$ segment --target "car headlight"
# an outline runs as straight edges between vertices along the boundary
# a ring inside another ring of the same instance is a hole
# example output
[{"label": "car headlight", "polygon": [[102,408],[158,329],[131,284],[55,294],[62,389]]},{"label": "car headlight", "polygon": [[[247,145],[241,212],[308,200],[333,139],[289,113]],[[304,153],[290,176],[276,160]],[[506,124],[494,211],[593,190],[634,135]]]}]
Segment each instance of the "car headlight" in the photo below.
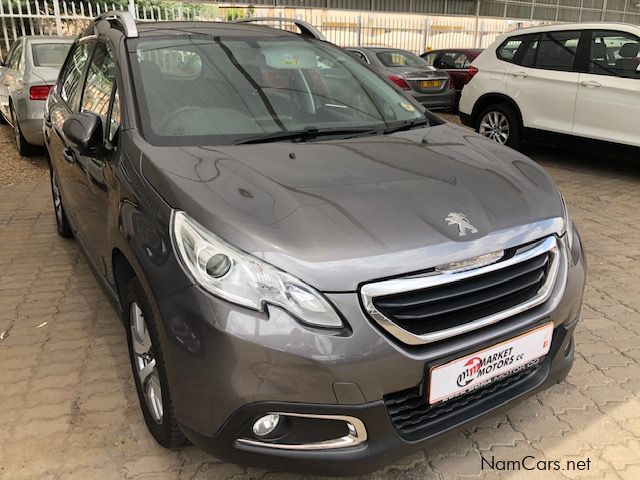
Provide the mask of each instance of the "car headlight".
[{"label": "car headlight", "polygon": [[564,224],[563,229],[563,234],[566,234],[567,238],[567,243],[570,250],[573,250],[574,236],[574,227],[573,222],[570,216],[566,200],[562,194],[560,194],[561,196],[563,207],[563,220]]},{"label": "car headlight", "polygon": [[282,307],[304,322],[316,326],[338,328],[343,326],[342,321],[334,309],[320,293],[297,278],[270,265],[251,255],[237,249],[206,229],[181,211],[174,211],[172,219],[171,232],[177,254],[186,270],[203,289],[230,302],[263,312],[266,303]]}]

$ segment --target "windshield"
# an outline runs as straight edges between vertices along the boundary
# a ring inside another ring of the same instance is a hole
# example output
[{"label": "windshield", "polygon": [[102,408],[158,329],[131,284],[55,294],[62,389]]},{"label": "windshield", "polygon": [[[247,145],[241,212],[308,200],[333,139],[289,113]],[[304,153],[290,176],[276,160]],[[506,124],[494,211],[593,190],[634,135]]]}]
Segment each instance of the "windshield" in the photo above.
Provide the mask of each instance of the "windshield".
[{"label": "windshield", "polygon": [[211,36],[192,36],[137,40],[132,55],[135,85],[144,136],[152,143],[163,145],[224,145],[259,140],[261,136],[275,138],[281,133],[300,132],[364,132],[370,129],[387,128],[426,119],[421,107],[401,94],[390,84],[339,48],[323,42],[289,37],[260,37],[223,39]]},{"label": "windshield", "polygon": [[32,45],[33,66],[60,68],[64,62],[71,45],[71,43],[38,43]]},{"label": "windshield", "polygon": [[390,50],[388,51],[381,51],[376,53],[377,57],[384,66],[389,67],[420,67],[418,68],[428,67],[427,61],[409,52],[397,50]]}]

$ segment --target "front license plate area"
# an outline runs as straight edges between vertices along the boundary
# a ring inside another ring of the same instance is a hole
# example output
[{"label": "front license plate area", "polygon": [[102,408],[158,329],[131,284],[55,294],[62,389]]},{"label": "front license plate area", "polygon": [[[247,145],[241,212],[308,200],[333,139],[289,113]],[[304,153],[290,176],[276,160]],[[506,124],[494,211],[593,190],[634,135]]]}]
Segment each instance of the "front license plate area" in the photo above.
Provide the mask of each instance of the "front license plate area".
[{"label": "front license plate area", "polygon": [[428,403],[432,405],[446,401],[490,384],[497,379],[501,379],[535,363],[547,354],[550,348],[553,334],[553,323],[548,323],[521,335],[431,369],[429,376]]}]

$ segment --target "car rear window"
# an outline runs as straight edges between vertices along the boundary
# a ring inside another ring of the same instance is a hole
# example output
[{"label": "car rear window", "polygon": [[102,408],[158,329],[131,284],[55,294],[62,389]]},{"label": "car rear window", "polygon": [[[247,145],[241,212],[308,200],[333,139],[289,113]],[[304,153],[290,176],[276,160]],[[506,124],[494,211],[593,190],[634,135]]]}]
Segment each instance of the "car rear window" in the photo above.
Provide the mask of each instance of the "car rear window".
[{"label": "car rear window", "polygon": [[62,43],[38,43],[32,45],[32,53],[34,66],[47,67],[61,67],[72,44]]},{"label": "car rear window", "polygon": [[425,60],[409,52],[394,50],[390,50],[388,51],[381,51],[376,53],[376,55],[382,64],[387,67],[424,67],[428,65]]}]

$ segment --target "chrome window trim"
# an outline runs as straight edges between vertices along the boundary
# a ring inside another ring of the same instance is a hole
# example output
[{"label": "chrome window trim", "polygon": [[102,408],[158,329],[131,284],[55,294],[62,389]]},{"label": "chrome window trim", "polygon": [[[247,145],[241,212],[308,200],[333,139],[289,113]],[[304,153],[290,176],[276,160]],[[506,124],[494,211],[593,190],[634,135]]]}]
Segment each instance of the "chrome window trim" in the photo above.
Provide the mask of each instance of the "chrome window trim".
[{"label": "chrome window trim", "polygon": [[298,444],[287,444],[263,441],[244,438],[239,438],[237,441],[242,444],[252,446],[284,450],[307,451],[336,449],[352,447],[366,442],[367,438],[367,432],[363,422],[357,417],[338,415],[304,414],[298,413],[276,412],[269,412],[266,414],[276,414],[283,416],[344,421],[347,425],[349,430],[348,434],[342,437],[319,442],[315,442]]},{"label": "chrome window trim", "polygon": [[[555,236],[550,236],[534,247],[509,259],[472,270],[460,272],[435,272],[422,276],[407,277],[366,284],[361,287],[360,294],[365,311],[379,325],[386,331],[404,343],[410,345],[423,345],[443,340],[470,332],[493,324],[518,314],[542,304],[548,300],[559,275],[561,264],[563,269],[567,268],[566,261],[561,261],[558,241]],[[508,309],[474,321],[446,329],[421,335],[414,334],[402,328],[378,311],[372,302],[375,297],[408,292],[456,282],[511,266],[543,254],[551,252],[551,263],[546,281],[536,295],[528,301]]]},{"label": "chrome window trim", "polygon": [[345,50],[360,53],[364,58],[366,62],[366,63],[370,65],[371,63],[368,57],[365,52],[359,49],[355,48],[348,48]]}]

